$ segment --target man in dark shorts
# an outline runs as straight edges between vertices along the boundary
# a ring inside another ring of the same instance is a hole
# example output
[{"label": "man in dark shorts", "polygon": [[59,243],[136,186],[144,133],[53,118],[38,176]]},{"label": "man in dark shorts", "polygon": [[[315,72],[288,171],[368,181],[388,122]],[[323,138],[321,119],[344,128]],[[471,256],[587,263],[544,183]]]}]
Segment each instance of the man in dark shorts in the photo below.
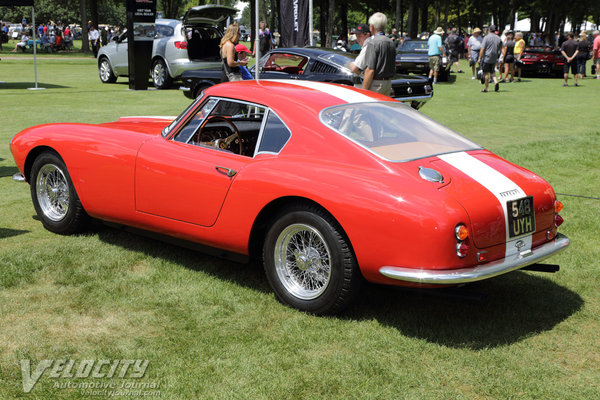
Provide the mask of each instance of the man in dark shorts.
[{"label": "man in dark shorts", "polygon": [[567,40],[563,42],[560,49],[562,54],[566,61],[563,66],[564,80],[563,86],[566,87],[568,86],[568,81],[569,67],[574,76],[574,85],[578,87],[578,83],[577,64],[576,57],[579,52],[578,47],[578,43],[574,40],[574,36],[572,32],[567,33]]},{"label": "man in dark shorts", "polygon": [[496,33],[496,29],[495,25],[490,25],[488,33],[483,39],[479,56],[478,63],[482,65],[482,69],[484,74],[484,80],[485,87],[481,92],[488,92],[490,74],[493,76],[494,86],[496,93],[499,89],[498,79],[495,73],[495,68],[502,46],[502,41]]},{"label": "man in dark shorts", "polygon": [[455,65],[458,73],[464,73],[460,68],[459,61],[460,47],[465,45],[460,38],[457,33],[457,28],[452,28],[451,33],[447,38],[446,41],[449,51],[449,62]]}]

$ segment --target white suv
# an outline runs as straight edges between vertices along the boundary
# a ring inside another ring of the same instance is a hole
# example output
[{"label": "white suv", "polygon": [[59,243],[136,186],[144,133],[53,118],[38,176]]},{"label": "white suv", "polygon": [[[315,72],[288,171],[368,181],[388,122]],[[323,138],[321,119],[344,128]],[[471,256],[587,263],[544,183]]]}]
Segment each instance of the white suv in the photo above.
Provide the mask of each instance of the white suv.
[{"label": "white suv", "polygon": [[[177,80],[185,70],[202,69],[221,69],[221,63],[219,49],[219,44],[223,34],[221,26],[229,18],[233,17],[238,12],[235,8],[217,5],[207,5],[190,8],[186,13],[182,21],[170,19],[159,19],[155,21],[155,35],[152,54],[152,65],[150,73],[155,87],[159,89],[169,88],[173,80]],[[118,76],[128,76],[128,53],[127,32],[124,32],[98,51],[98,68],[100,79],[103,83],[114,83]]]}]

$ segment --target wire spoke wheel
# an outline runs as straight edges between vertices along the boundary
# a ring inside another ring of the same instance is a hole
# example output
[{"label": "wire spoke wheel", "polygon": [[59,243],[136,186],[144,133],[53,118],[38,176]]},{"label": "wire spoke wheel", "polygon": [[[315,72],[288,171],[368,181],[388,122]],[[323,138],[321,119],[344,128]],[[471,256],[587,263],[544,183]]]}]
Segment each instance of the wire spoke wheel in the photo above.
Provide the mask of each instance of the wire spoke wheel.
[{"label": "wire spoke wheel", "polygon": [[285,288],[296,297],[303,300],[309,300],[317,298],[326,290],[331,278],[331,253],[324,238],[318,230],[306,224],[293,224],[284,229],[277,238],[275,245],[275,263],[277,275]]},{"label": "wire spoke wheel", "polygon": [[36,189],[38,201],[41,210],[46,217],[53,221],[60,221],[65,218],[69,209],[69,202],[70,196],[69,185],[65,176],[59,167],[53,164],[45,164],[39,171],[36,178]]}]

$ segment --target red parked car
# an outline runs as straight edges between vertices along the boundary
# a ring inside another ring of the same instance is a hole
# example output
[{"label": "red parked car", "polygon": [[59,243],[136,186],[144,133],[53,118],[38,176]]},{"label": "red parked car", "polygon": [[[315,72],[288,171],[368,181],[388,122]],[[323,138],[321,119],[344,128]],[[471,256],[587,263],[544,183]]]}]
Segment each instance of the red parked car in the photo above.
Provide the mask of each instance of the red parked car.
[{"label": "red parked car", "polygon": [[547,47],[528,47],[523,52],[521,59],[522,63],[521,66],[523,74],[527,74],[548,75],[556,77],[563,77],[563,67],[565,60],[560,51]]},{"label": "red parked car", "polygon": [[220,253],[261,258],[271,287],[281,302],[315,314],[338,313],[354,299],[363,280],[384,284],[435,288],[477,281],[526,267],[567,247],[570,240],[556,231],[562,220],[558,213],[562,207],[550,185],[537,175],[507,161],[405,105],[386,96],[346,86],[319,82],[270,80],[233,82],[211,86],[178,117],[127,117],[104,124],[50,124],[29,128],[14,136],[10,146],[20,173],[14,178],[29,181],[34,206],[46,229],[64,235],[82,230],[90,217],[158,233],[219,249]]}]

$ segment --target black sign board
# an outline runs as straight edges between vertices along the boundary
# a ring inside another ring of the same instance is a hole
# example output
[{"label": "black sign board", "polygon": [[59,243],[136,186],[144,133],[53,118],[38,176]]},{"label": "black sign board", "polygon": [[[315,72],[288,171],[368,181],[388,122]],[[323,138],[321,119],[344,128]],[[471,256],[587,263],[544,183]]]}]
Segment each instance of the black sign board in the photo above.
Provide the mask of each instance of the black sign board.
[{"label": "black sign board", "polygon": [[148,81],[151,64],[152,50],[155,31],[156,7],[156,0],[127,0],[127,27],[129,82],[129,88],[135,90],[146,90],[148,86]]}]

